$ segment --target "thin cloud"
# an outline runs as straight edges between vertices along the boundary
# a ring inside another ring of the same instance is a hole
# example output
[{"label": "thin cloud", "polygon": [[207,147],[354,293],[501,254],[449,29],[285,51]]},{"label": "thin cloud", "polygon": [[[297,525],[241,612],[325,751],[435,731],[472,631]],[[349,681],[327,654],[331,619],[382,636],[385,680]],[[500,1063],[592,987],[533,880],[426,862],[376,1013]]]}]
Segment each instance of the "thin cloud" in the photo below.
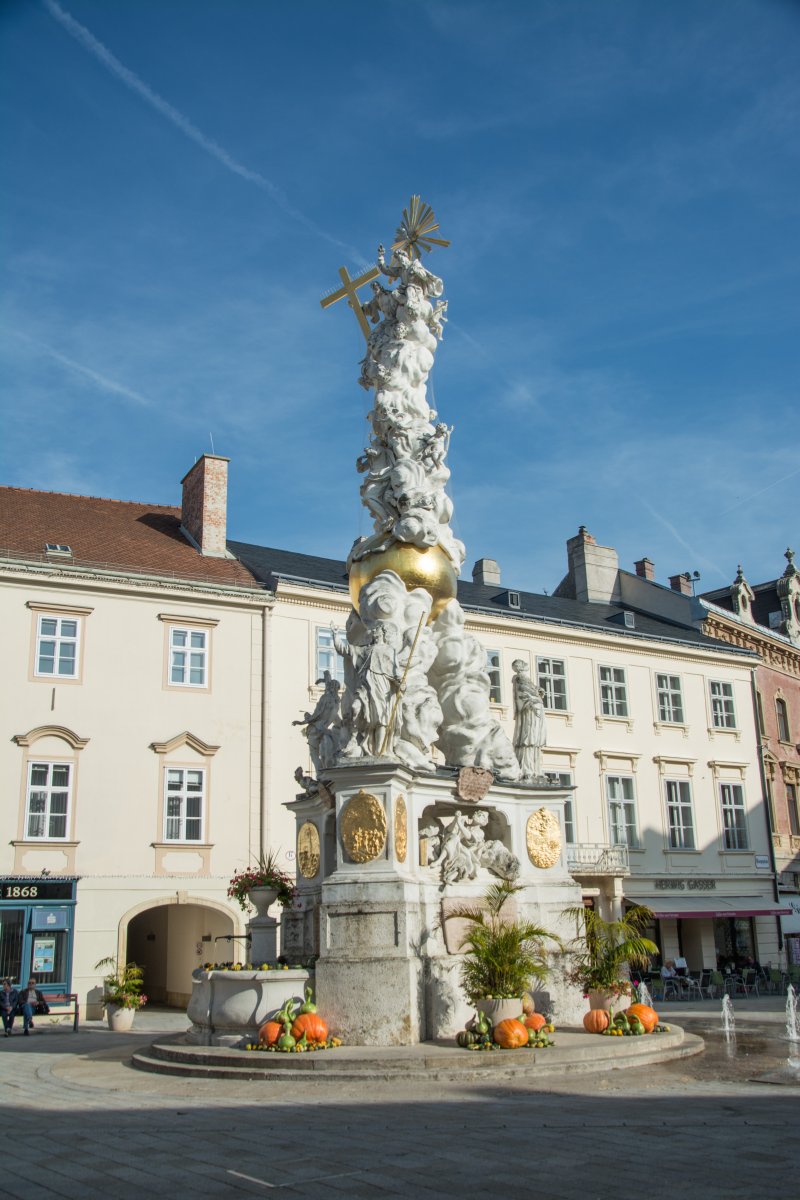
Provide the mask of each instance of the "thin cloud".
[{"label": "thin cloud", "polygon": [[159,95],[123,63],[84,26],[77,21],[54,0],[43,0],[45,7],[52,17],[86,50],[129,89],[137,94],[188,138],[232,173],[254,185],[267,194],[282,211],[316,235],[348,254],[354,262],[362,264],[363,254],[320,227],[292,204],[282,190],[266,177],[242,164],[220,145],[201,131],[182,113]]},{"label": "thin cloud", "polygon": [[130,400],[143,407],[153,407],[154,402],[141,394],[120,384],[95,370],[64,355],[44,343],[40,342],[17,330],[9,330],[12,336],[43,352],[54,360],[89,379],[103,389]]},{"label": "thin cloud", "polygon": [[724,516],[731,512],[742,505],[749,502],[782,483],[800,474],[800,468],[799,468],[773,481],[764,487],[737,500],[733,505],[722,511],[719,515]]},{"label": "thin cloud", "polygon": [[725,572],[715,563],[696,550],[679,532],[672,523],[654,509],[648,502],[644,501],[644,506],[651,514],[657,520],[667,529],[681,546],[688,551],[694,560],[702,565],[712,567],[721,577],[725,578]]}]

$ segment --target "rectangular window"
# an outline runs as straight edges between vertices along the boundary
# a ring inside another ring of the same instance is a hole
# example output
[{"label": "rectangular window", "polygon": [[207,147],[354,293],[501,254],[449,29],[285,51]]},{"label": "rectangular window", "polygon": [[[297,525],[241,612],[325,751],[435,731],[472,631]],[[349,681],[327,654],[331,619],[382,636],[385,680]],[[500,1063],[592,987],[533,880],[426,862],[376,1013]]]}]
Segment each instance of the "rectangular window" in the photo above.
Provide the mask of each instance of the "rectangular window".
[{"label": "rectangular window", "polygon": [[748,848],[748,843],[743,790],[742,785],[723,783],[720,787],[721,808],[723,824],[723,838],[725,850],[742,850]]},{"label": "rectangular window", "polygon": [[29,839],[63,839],[67,837],[71,782],[71,766],[67,764],[44,762],[31,762],[29,766],[25,826],[25,837]]},{"label": "rectangular window", "polygon": [[560,711],[567,711],[567,697],[565,664],[563,660],[542,657],[537,659],[537,674],[538,684],[544,691],[544,705],[546,709]]},{"label": "rectangular window", "polygon": [[638,840],[633,778],[629,776],[608,776],[607,781],[607,789],[609,809],[609,819],[612,843],[616,845],[626,845],[630,848],[638,848]]},{"label": "rectangular window", "polygon": [[601,709],[603,716],[618,717],[625,717],[629,716],[625,673],[624,669],[604,666],[599,666]]},{"label": "rectangular window", "polygon": [[495,650],[487,650],[487,671],[490,681],[490,702],[499,704],[502,703],[501,670],[501,659],[500,652]]},{"label": "rectangular window", "polygon": [[165,841],[198,842],[202,840],[203,832],[205,786],[205,773],[204,769],[168,768],[166,772],[165,791]]},{"label": "rectangular window", "polygon": [[735,729],[736,725],[732,684],[723,682],[713,682],[709,683],[712,715],[712,723],[715,728],[724,728]]},{"label": "rectangular window", "polygon": [[80,624],[79,618],[40,615],[37,622],[36,676],[76,679],[78,670],[78,648]]},{"label": "rectangular window", "polygon": [[207,668],[208,634],[206,630],[189,628],[173,627],[170,630],[170,681],[171,685],[205,688],[207,684]]},{"label": "rectangular window", "polygon": [[[342,656],[336,651],[334,643],[334,631],[329,627],[316,627],[316,680],[318,681],[324,678],[324,670],[329,671],[331,678],[338,680],[342,685],[344,681],[344,662]],[[344,629],[336,629],[335,634],[340,641],[346,641],[346,634]]]},{"label": "rectangular window", "polygon": [[695,841],[693,823],[691,787],[688,780],[667,780],[665,784],[669,841],[670,849],[689,850],[695,849]]},{"label": "rectangular window", "polygon": [[786,783],[787,804],[790,830],[791,836],[800,837],[800,809],[798,809],[798,792],[797,785],[793,783]]},{"label": "rectangular window", "polygon": [[775,701],[779,740],[786,743],[790,742],[790,733],[788,717],[788,710],[785,700],[779,697]]},{"label": "rectangular window", "polygon": [[[565,801],[564,808],[565,839],[568,844],[575,844],[576,840],[575,831],[574,793],[571,792]],[[549,771],[545,773],[548,781],[563,787],[571,787],[573,783],[572,774],[568,772],[553,772]]]},{"label": "rectangular window", "polygon": [[666,723],[683,723],[684,717],[680,677],[666,674],[657,674],[657,683],[659,720]]}]

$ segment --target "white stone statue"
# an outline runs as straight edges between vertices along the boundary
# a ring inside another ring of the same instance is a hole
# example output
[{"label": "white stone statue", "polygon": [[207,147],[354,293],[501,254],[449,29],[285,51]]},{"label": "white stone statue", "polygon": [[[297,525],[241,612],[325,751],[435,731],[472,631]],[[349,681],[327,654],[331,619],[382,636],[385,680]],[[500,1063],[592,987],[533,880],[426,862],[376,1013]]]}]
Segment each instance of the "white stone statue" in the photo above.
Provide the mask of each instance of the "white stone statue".
[{"label": "white stone statue", "polygon": [[322,679],[316,682],[324,684],[324,689],[312,713],[305,712],[303,719],[291,722],[293,726],[302,726],[308,742],[309,752],[318,779],[322,771],[335,763],[339,748],[341,735],[339,682],[331,676],[329,671],[325,670]]},{"label": "white stone statue", "polygon": [[437,656],[429,672],[429,679],[436,690],[443,714],[443,722],[438,743],[448,765],[484,767],[509,780],[519,779],[521,772],[512,745],[491,713],[489,696],[490,682],[486,667],[486,653],[480,642],[464,630],[464,611],[454,599],[446,606],[433,625],[433,637],[438,649]]},{"label": "white stone statue", "polygon": [[443,886],[465,879],[475,880],[482,866],[501,878],[512,879],[519,875],[520,862],[501,842],[494,839],[485,840],[485,832],[489,819],[489,811],[478,809],[468,815],[457,809],[449,825],[440,824],[441,828],[430,826],[420,831],[420,835],[430,839],[439,834],[435,846],[435,853],[429,856],[428,865],[432,870],[439,870],[441,882]]},{"label": "white stone statue", "polygon": [[513,676],[513,693],[515,724],[514,733],[514,750],[520,766],[522,781],[527,783],[542,779],[542,748],[546,743],[546,728],[544,702],[544,690],[536,685],[531,678],[528,664],[522,660],[515,660],[512,664]]}]

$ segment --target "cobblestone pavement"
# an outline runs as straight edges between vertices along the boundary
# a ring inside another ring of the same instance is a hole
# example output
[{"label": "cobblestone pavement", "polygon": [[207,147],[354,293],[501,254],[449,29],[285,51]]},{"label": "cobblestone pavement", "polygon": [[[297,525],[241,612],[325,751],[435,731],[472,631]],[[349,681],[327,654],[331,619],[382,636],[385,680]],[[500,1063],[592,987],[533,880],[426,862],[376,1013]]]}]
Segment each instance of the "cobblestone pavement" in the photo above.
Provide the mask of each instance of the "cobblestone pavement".
[{"label": "cobblestone pavement", "polygon": [[773,1017],[772,1032],[754,1029],[737,1052],[717,1043],[705,1055],[671,1064],[529,1083],[333,1084],[185,1080],[133,1072],[126,1062],[133,1050],[183,1019],[150,1013],[136,1036],[113,1035],[96,1024],[76,1035],[56,1028],[37,1029],[32,1038],[0,1039],[2,1102],[0,1188],[5,1196],[141,1199],[154,1191],[170,1198],[276,1194],[289,1197],[535,1197],[539,1200],[615,1200],[622,1193],[674,1200],[677,1187],[707,1198],[752,1198],[769,1188],[794,1193],[800,1090],[750,1083],[752,1075],[784,1062]]}]

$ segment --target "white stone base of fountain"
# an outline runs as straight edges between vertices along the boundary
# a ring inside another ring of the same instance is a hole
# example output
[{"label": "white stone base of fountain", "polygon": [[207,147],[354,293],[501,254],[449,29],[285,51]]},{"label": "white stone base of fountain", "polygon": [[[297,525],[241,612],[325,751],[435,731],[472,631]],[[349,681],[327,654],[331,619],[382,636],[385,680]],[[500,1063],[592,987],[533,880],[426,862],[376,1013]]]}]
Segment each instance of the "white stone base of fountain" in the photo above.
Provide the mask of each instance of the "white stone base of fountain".
[{"label": "white stone base of fountain", "polygon": [[304,969],[282,969],[278,967],[267,971],[235,970],[224,971],[214,970],[198,972],[193,984],[193,992],[186,1012],[192,1023],[185,1040],[193,1045],[239,1047],[258,1040],[258,1028],[279,1010],[290,996],[299,1001],[303,1001],[305,986],[314,984],[314,973]]}]

